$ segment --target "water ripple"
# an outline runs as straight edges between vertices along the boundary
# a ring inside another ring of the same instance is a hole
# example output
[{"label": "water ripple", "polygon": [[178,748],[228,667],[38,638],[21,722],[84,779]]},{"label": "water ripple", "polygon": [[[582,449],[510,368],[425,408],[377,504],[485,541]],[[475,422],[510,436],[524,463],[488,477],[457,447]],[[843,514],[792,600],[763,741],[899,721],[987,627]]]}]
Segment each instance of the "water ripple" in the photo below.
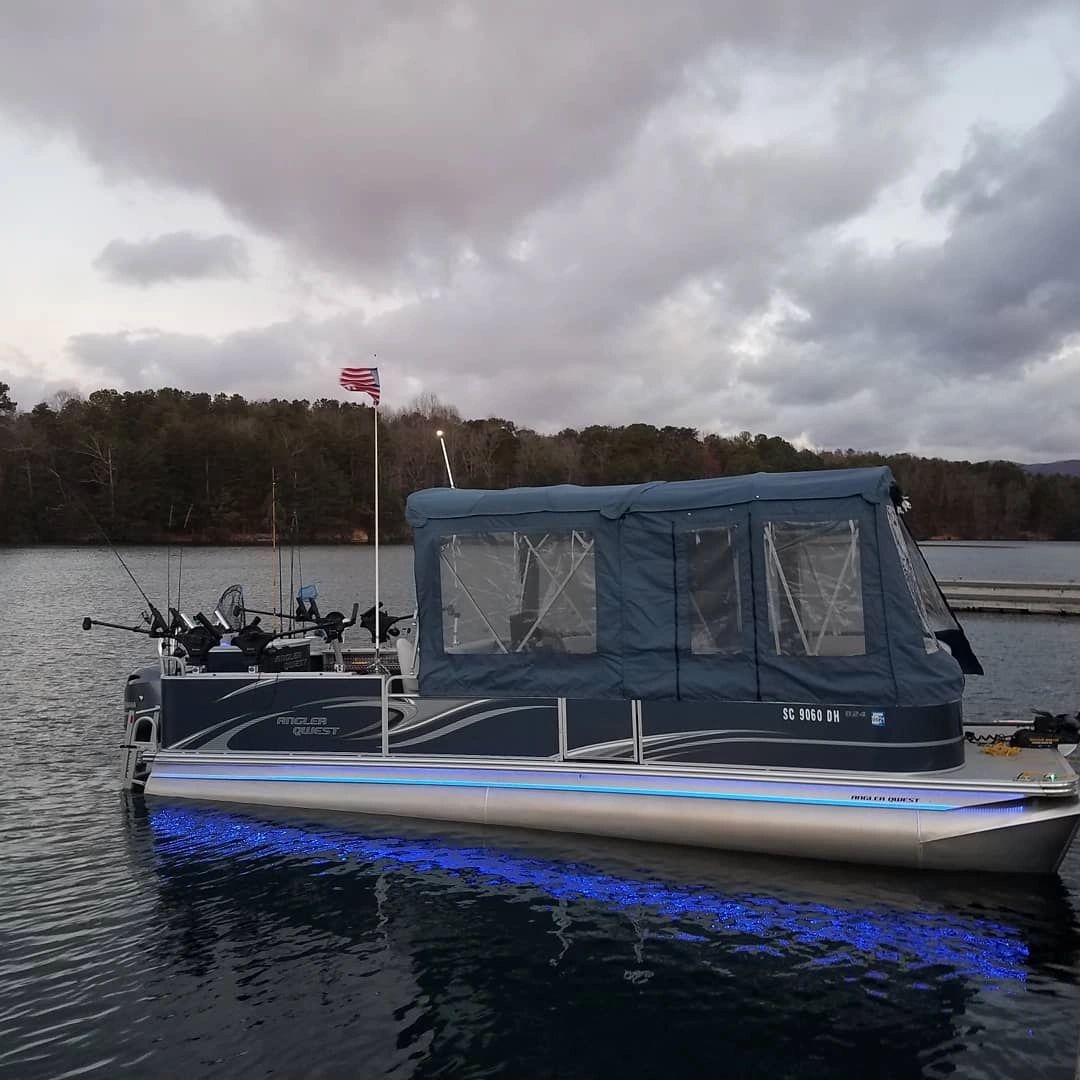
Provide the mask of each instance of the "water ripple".
[{"label": "water ripple", "polygon": [[[142,802],[117,795],[116,761],[122,676],[143,657],[138,639],[78,634],[83,610],[125,618],[132,612],[105,551],[0,551],[0,708],[7,713],[0,725],[0,882],[0,1077],[170,1076],[249,1077],[713,1076],[717,1075],[1053,1077],[1071,1080],[1080,1007],[1080,850],[1071,851],[1058,881],[944,879],[592,841],[349,818]],[[1027,682],[1055,682],[1046,665],[1076,654],[1080,630],[1066,643],[1061,625],[1017,635],[983,619],[973,629],[991,653],[1021,649]],[[201,550],[185,557],[185,581],[204,607],[228,580],[252,579],[268,557],[261,551]],[[305,559],[330,593],[349,599],[356,587],[356,549],[321,549]],[[164,581],[161,552],[135,549],[128,558],[140,579]],[[1021,711],[1031,704],[1000,678],[990,697]],[[14,613],[40,612],[32,637],[15,624]]]}]

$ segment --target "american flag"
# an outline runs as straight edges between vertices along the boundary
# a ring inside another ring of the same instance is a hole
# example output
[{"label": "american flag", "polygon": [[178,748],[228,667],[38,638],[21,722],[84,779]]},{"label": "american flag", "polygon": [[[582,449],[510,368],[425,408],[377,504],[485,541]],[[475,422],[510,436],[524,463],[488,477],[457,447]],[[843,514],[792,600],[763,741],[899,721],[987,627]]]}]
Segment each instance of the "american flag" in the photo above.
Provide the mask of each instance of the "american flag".
[{"label": "american flag", "polygon": [[371,397],[374,404],[378,406],[380,399],[380,382],[377,368],[354,368],[348,367],[342,369],[339,380],[342,387],[347,390],[352,391],[366,393]]}]

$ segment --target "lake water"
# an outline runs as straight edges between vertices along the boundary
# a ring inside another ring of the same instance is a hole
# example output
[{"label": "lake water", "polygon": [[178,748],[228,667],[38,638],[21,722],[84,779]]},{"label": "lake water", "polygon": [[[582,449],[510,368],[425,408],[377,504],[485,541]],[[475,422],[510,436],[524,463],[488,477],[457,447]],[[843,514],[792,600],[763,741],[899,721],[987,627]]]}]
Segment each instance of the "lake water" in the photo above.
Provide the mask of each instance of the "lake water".
[{"label": "lake water", "polygon": [[[1080,849],[1074,846],[1059,876],[1049,879],[949,878],[539,835],[124,798],[116,776],[120,689],[127,669],[146,658],[146,642],[129,635],[78,630],[83,614],[130,622],[142,604],[107,550],[0,548],[0,1076],[394,1077],[1073,1077],[1080,1031]],[[969,681],[968,713],[1021,716],[1033,707],[1080,708],[1080,620],[970,616],[963,620],[989,674]],[[931,547],[927,555],[941,576],[1077,578],[1078,545],[1016,545],[991,548]],[[225,585],[244,581],[251,604],[270,600],[271,555],[263,549],[192,549],[183,554],[184,609],[209,608]],[[319,548],[304,552],[304,580],[318,580],[324,609],[371,598],[371,552],[355,548]],[[412,609],[411,550],[383,550],[383,596],[394,613]],[[158,599],[180,568],[158,548],[123,552],[144,587]]]},{"label": "lake water", "polygon": [[932,542],[922,547],[936,575],[943,580],[965,578],[969,580],[999,580],[1045,582],[1080,582],[1080,542],[1003,542],[962,543]]}]

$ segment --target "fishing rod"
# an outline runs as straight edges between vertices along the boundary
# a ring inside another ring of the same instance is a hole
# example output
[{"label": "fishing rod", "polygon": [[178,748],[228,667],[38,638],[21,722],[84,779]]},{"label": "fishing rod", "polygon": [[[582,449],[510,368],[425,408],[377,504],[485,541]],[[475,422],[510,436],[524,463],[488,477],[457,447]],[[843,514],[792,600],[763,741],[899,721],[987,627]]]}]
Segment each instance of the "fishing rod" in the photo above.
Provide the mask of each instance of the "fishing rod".
[{"label": "fishing rod", "polygon": [[182,573],[183,575],[183,556],[184,550],[182,546],[179,549],[178,583],[177,588],[177,601],[176,606],[179,610],[181,606]]},{"label": "fishing rod", "polygon": [[[166,631],[169,625],[157,607],[152,602],[104,528],[97,519],[83,500],[66,486],[59,472],[50,464],[46,464],[46,468],[56,480],[63,499],[69,500],[81,509],[91,523],[98,531],[139,593],[150,613],[151,629]],[[87,621],[84,619],[83,628],[88,630]],[[95,620],[90,620],[92,626]],[[96,625],[111,625],[102,623]],[[123,629],[128,627],[117,627]]]},{"label": "fishing rod", "polygon": [[[289,595],[300,601],[308,596],[305,589],[302,565],[302,558],[299,539],[298,515],[295,509],[296,489],[296,475],[294,471],[293,484],[294,509],[292,511],[292,535],[290,551],[290,584]],[[299,591],[297,590],[296,579],[297,572],[299,576]]]},{"label": "fishing rod", "polygon": [[166,530],[166,598],[167,606],[171,601],[171,541],[169,539],[173,525],[173,514],[174,504],[170,500],[169,515]]},{"label": "fishing rod", "polygon": [[171,631],[170,626],[153,624],[149,627],[137,625],[130,626],[92,618],[88,616],[82,620],[82,630],[88,631],[95,626],[121,630],[153,637],[160,637],[167,636]]},{"label": "fishing rod", "polygon": [[[167,582],[166,596],[168,605],[172,604],[171,577],[172,547],[171,538],[173,527],[173,521],[174,503],[170,502],[169,515],[166,530],[166,548]],[[178,567],[178,572],[176,602],[176,609],[182,608],[182,586],[184,551],[184,544],[182,539],[177,543]],[[188,508],[180,528],[182,532],[187,532],[190,519],[194,506],[193,502]]]},{"label": "fishing rod", "polygon": [[271,618],[275,618],[287,620],[294,622],[316,622],[320,616],[297,615],[291,614],[283,611],[258,609],[245,605],[245,611],[250,614],[263,615]]}]

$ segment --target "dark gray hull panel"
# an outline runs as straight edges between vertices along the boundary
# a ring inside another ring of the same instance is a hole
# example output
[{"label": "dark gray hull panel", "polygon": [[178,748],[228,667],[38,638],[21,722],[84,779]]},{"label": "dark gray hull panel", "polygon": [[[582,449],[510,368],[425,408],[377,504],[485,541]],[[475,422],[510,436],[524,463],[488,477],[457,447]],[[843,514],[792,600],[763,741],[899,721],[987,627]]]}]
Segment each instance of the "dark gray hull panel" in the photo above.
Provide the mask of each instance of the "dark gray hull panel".
[{"label": "dark gray hull panel", "polygon": [[[766,702],[641,702],[506,698],[460,701],[397,695],[388,699],[387,749],[392,753],[551,759],[564,750],[567,760],[644,761],[653,764],[704,764],[818,768],[856,771],[929,772],[958,767],[964,760],[960,702],[928,707],[875,708]],[[382,753],[381,680],[345,674],[307,674],[301,675],[190,675],[162,678],[162,747],[181,749],[339,753]],[[640,709],[640,748],[634,722],[634,708]],[[560,743],[560,709],[564,709],[562,739]]]},{"label": "dark gray hull panel", "polygon": [[[382,753],[382,682],[347,674],[286,676],[232,675],[165,677],[162,681],[162,746],[167,749],[211,751],[262,751],[336,753]],[[395,754],[492,755],[502,757],[551,758],[559,754],[558,705],[555,699],[444,701],[397,696],[388,702],[388,749]]]}]

